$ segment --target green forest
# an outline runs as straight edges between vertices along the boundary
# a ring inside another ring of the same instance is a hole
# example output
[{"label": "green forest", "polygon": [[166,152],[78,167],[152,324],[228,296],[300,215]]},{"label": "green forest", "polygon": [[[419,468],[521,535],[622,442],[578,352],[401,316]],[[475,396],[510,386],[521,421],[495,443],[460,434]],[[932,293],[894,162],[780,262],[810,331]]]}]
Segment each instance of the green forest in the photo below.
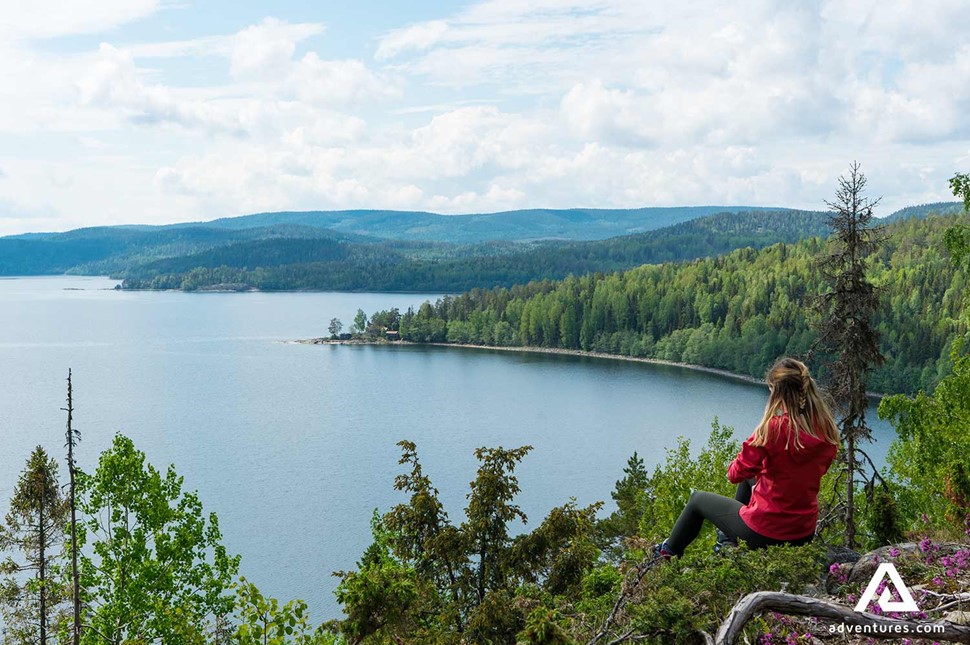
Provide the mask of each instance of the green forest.
[{"label": "green forest", "polygon": [[[965,216],[902,220],[881,231],[869,227],[869,210],[843,209],[832,239],[740,249],[720,257],[464,294],[408,312],[377,312],[369,322],[394,324],[410,340],[573,347],[623,353],[651,352],[678,360],[732,352],[733,368],[753,373],[762,361],[809,349],[816,329],[826,334],[817,362],[864,394],[866,378],[922,378],[934,388],[884,398],[878,410],[898,431],[885,468],[876,473],[851,446],[865,443],[864,417],[859,425],[859,396],[843,398],[846,382],[831,383],[845,446],[821,484],[817,538],[810,545],[713,550],[714,534],[709,525],[683,556],[668,561],[651,557],[652,547],[666,536],[693,489],[732,495],[723,473],[740,449],[733,430],[714,421],[706,446],[677,441],[650,471],[636,452],[616,476],[610,513],[566,499],[542,519],[528,518],[516,501],[522,493],[518,477],[532,446],[477,448],[464,509],[446,509],[414,443],[402,440],[395,486],[400,502],[372,517],[372,537],[353,570],[335,572],[343,615],[317,625],[303,600],[270,598],[238,574],[240,558],[226,551],[216,513],[206,512],[197,493],[186,490],[174,466],[160,470],[121,433],[90,473],[77,468],[77,453],[86,447],[74,423],[71,377],[67,381],[67,429],[29,454],[0,528],[0,606],[4,645],[36,644],[431,645],[597,645],[738,642],[778,645],[869,642],[834,630],[840,616],[871,624],[940,627],[926,642],[970,642],[970,378],[970,359],[963,341],[970,312],[963,287],[970,264],[970,229]],[[865,614],[851,611],[879,562],[891,561],[914,591],[920,612],[884,611],[871,601]],[[738,602],[755,592],[772,592],[777,603],[736,621]],[[970,212],[970,176],[957,175],[950,184]],[[846,361],[867,344],[877,349],[869,362]],[[886,364],[877,370],[879,334],[886,349]],[[864,187],[854,165],[850,186]]]},{"label": "green forest", "polygon": [[[478,289],[430,303],[397,316],[377,311],[370,318],[387,322],[408,341],[561,348],[651,358],[707,366],[759,377],[779,355],[805,355],[815,342],[812,301],[821,288],[822,274],[816,258],[827,248],[825,240],[815,237],[794,243],[780,243],[759,250],[748,247],[720,256],[685,262],[644,265],[627,271],[569,277],[560,281],[536,281],[510,288]],[[967,276],[955,269],[943,244],[944,235],[962,216],[899,219],[884,227],[885,241],[870,262],[870,275],[882,299],[875,320],[886,362],[871,374],[870,389],[879,392],[915,394],[921,388],[932,388],[950,368],[949,348],[968,333],[961,314]]]},{"label": "green forest", "polygon": [[739,213],[719,213],[653,231],[601,240],[576,242],[546,241],[527,243],[492,242],[485,244],[465,245],[389,242],[378,244],[365,244],[326,239],[296,239],[278,238],[241,242],[197,253],[143,264],[123,271],[125,289],[178,289],[191,291],[213,287],[268,290],[409,291],[459,291],[479,287],[510,286],[538,279],[555,279],[595,272],[622,270],[647,263],[658,263],[719,255],[741,247],[759,248],[779,242],[792,242],[825,232],[826,226],[824,213],[793,211],[755,211]]}]

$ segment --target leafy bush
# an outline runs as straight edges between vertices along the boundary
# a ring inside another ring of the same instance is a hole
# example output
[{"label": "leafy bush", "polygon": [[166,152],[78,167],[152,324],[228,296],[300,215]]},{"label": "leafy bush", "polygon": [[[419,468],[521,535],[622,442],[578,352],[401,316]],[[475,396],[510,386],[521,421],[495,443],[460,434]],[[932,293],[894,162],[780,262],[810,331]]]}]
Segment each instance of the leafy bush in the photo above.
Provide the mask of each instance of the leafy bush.
[{"label": "leafy bush", "polygon": [[337,635],[330,633],[322,627],[314,628],[309,625],[306,603],[302,600],[294,600],[281,605],[277,599],[264,596],[255,585],[242,578],[237,588],[236,618],[238,622],[234,642],[238,645],[337,645],[343,642]]},{"label": "leafy bush", "polygon": [[[733,497],[735,487],[726,479],[727,468],[740,450],[740,445],[733,437],[733,428],[721,425],[715,417],[707,444],[695,458],[691,453],[690,441],[680,437],[676,447],[667,451],[665,464],[657,467],[647,482],[641,496],[642,512],[639,524],[639,534],[655,542],[666,537],[686,504],[692,491],[701,490]],[[706,522],[705,528],[691,549],[709,550],[714,541],[713,531]]]},{"label": "leafy bush", "polygon": [[970,400],[970,356],[960,356],[956,348],[951,354],[953,373],[944,378],[931,396],[922,391],[914,398],[898,395],[884,399],[879,406],[879,417],[891,420],[898,433],[898,439],[892,444],[888,459],[893,478],[898,484],[899,508],[904,528],[912,530],[918,527],[920,516],[929,516],[939,528],[957,525],[970,510]]}]

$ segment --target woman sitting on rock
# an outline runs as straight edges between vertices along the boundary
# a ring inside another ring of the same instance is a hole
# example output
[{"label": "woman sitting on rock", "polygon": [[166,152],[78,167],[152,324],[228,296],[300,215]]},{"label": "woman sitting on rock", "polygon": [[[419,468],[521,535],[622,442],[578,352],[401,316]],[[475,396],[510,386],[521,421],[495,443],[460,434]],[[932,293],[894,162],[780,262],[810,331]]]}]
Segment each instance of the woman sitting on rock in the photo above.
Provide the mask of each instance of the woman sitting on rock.
[{"label": "woman sitting on rock", "polygon": [[762,420],[749,438],[743,442],[741,450],[729,467],[727,475],[730,482],[739,485],[734,499],[708,492],[695,491],[677,520],[669,537],[653,549],[656,559],[682,555],[687,546],[697,537],[705,519],[714,524],[718,532],[718,545],[735,544],[740,537],[751,549],[783,544],[804,545],[814,538],[818,514],[817,498],[821,479],[834,459],[840,442],[838,428],[829,407],[804,363],[791,358],[783,358],[776,362],[765,376],[770,393]]}]

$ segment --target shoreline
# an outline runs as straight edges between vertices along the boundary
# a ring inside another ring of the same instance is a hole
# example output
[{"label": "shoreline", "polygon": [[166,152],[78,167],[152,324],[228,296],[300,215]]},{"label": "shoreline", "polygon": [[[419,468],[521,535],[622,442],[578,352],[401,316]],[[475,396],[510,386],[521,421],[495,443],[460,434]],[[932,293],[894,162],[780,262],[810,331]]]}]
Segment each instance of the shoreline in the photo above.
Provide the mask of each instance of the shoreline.
[{"label": "shoreline", "polygon": [[[389,341],[385,339],[366,339],[332,340],[325,338],[314,338],[291,341],[287,341],[300,344],[365,345],[404,345],[416,347],[423,346],[471,349],[523,353],[548,354],[583,357],[668,366],[708,373],[756,385],[764,385],[765,380],[719,368],[646,357],[638,357],[572,349],[523,346],[501,346],[449,343],[420,343],[409,341]],[[872,399],[881,399],[889,395],[867,391],[867,396]]]},{"label": "shoreline", "polygon": [[[249,294],[253,293],[264,294],[378,294],[401,295],[426,295],[441,298],[452,294],[442,293],[429,293],[425,291],[383,291],[361,290],[340,290],[332,289],[328,290],[310,289],[262,289],[254,287],[248,287],[244,289],[218,288],[201,288],[189,290],[178,288],[145,288],[123,287],[119,285],[114,287],[105,287],[104,290],[113,290],[122,292],[161,293],[174,293],[197,294],[215,293],[226,294]],[[56,276],[27,276],[31,277],[58,277]]]}]

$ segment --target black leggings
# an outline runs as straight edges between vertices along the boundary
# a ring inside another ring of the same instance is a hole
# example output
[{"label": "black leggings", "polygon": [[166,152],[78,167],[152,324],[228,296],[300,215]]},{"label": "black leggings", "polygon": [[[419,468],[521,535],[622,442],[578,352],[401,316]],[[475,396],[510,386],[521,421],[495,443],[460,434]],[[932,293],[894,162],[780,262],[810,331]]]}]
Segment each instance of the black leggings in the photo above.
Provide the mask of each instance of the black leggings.
[{"label": "black leggings", "polygon": [[711,522],[731,540],[743,539],[752,549],[762,548],[773,545],[788,544],[799,546],[811,542],[815,534],[793,540],[779,540],[760,535],[747,526],[738,513],[750,500],[754,480],[748,480],[738,485],[734,499],[708,492],[696,491],[691,494],[689,501],[677,520],[667,541],[667,548],[676,555],[682,555],[687,546],[698,536],[705,518]]}]

